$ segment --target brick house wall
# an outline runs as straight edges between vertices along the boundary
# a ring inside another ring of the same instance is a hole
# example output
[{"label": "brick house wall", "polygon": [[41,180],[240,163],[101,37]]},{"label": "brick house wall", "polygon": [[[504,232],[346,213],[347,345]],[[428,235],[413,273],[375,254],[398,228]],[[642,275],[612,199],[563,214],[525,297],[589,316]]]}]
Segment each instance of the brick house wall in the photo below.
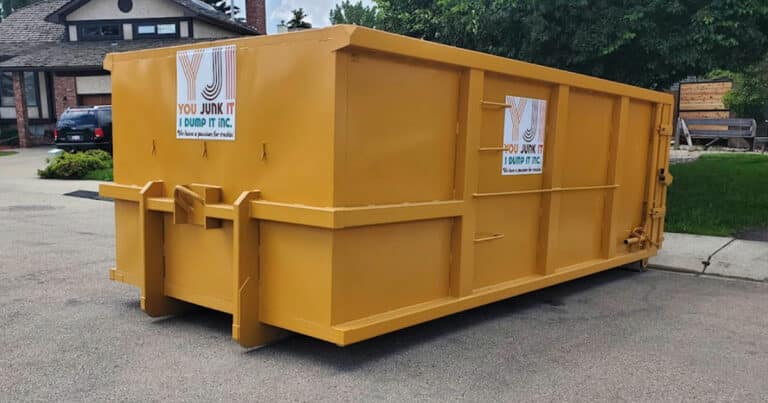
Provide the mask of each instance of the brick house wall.
[{"label": "brick house wall", "polygon": [[53,90],[52,101],[54,104],[54,112],[57,120],[67,108],[77,106],[77,93],[76,80],[74,76],[65,76],[53,75]]},{"label": "brick house wall", "polygon": [[13,72],[13,86],[15,103],[17,130],[19,141],[19,146],[23,148],[31,145],[28,128],[28,117],[26,97],[24,90],[24,77],[22,72]]},{"label": "brick house wall", "polygon": [[261,35],[266,35],[266,13],[265,0],[246,0],[245,4],[246,12],[246,22],[250,25],[258,30]]}]

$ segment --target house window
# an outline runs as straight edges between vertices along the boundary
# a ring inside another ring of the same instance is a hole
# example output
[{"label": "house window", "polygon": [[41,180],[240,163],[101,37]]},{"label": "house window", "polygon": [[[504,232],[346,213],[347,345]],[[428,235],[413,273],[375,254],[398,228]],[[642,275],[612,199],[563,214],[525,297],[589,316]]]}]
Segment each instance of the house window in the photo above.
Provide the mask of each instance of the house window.
[{"label": "house window", "polygon": [[24,88],[27,105],[29,107],[39,107],[39,98],[37,74],[33,72],[24,72]]},{"label": "house window", "polygon": [[78,40],[89,40],[93,41],[100,40],[119,40],[123,39],[122,24],[120,23],[90,23],[86,24],[82,24],[78,26]]},{"label": "house window", "polygon": [[15,107],[15,101],[13,85],[13,78],[12,73],[8,72],[2,72],[0,75],[0,107]]},{"label": "house window", "polygon": [[157,27],[157,31],[158,35],[176,35],[177,33],[177,28],[176,24],[158,24]]},{"label": "house window", "polygon": [[179,26],[178,22],[165,22],[163,23],[140,23],[134,25],[134,38],[140,38],[144,39],[149,38],[179,38]]}]

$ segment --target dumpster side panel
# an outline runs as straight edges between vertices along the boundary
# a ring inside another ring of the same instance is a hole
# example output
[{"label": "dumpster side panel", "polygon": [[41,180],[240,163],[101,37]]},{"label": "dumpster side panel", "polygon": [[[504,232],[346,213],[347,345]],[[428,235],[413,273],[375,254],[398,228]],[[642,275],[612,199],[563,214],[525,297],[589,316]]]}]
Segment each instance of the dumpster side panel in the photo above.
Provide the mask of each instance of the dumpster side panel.
[{"label": "dumpster side panel", "polygon": [[264,221],[258,227],[261,234],[259,250],[260,282],[260,320],[266,323],[328,340],[335,341],[330,328],[331,322],[332,261],[333,245],[333,233],[328,230],[297,225]]},{"label": "dumpster side panel", "polygon": [[520,195],[481,198],[477,203],[477,217],[474,250],[475,259],[473,288],[477,289],[533,275],[538,273],[537,256],[537,241],[539,234],[541,196],[537,194],[524,194]]},{"label": "dumpster side panel", "polygon": [[442,219],[345,229],[337,231],[334,235],[333,289],[333,325],[449,296],[450,243],[453,219]]},{"label": "dumpster side panel", "polygon": [[166,295],[213,309],[229,313],[233,312],[232,303],[232,224],[228,222],[223,223],[221,228],[214,230],[207,230],[200,226],[188,225],[174,225],[172,215],[165,215],[164,220],[165,262],[165,280],[164,289]]},{"label": "dumpster side panel", "polygon": [[168,190],[179,184],[201,183],[223,187],[222,202],[230,204],[244,190],[267,189],[262,196],[271,200],[329,207],[332,203],[333,159],[326,157],[333,154],[332,128],[333,124],[333,89],[335,65],[331,43],[320,40],[299,42],[288,46],[262,43],[253,39],[237,40],[204,45],[208,47],[237,43],[237,104],[235,141],[206,141],[175,138],[176,124],[176,47],[148,53],[146,58],[116,58],[113,64],[113,83],[115,162],[115,182],[143,186],[147,181],[162,178]]},{"label": "dumpster side panel", "polygon": [[482,128],[479,134],[479,143],[476,149],[466,151],[477,153],[478,163],[477,191],[472,197],[476,199],[476,219],[474,235],[474,275],[473,288],[477,289],[533,275],[538,272],[537,251],[542,197],[539,193],[525,193],[542,189],[543,175],[502,175],[502,151],[505,120],[508,109],[504,107],[507,96],[541,99],[551,103],[552,86],[545,83],[522,79],[518,77],[490,73],[485,75],[482,99]]},{"label": "dumpster side panel", "polygon": [[614,97],[592,92],[586,92],[572,89],[570,93],[569,111],[567,125],[567,134],[564,139],[566,151],[562,156],[562,161],[563,187],[581,187],[607,184],[608,162],[610,158],[610,137],[613,121]]},{"label": "dumpster side panel", "polygon": [[[369,226],[336,232],[356,235],[335,237],[333,276],[333,328],[343,333],[343,345],[432,318],[638,260],[655,253],[655,245],[646,238],[642,246],[624,244],[637,228],[647,225],[647,192],[657,192],[653,186],[655,165],[663,162],[647,154],[658,143],[657,128],[663,123],[651,101],[633,100],[619,91],[604,93],[597,88],[547,82],[493,71],[465,69],[458,74],[459,96],[454,108],[440,108],[422,116],[434,127],[445,110],[457,110],[459,133],[453,165],[455,191],[451,198],[464,201],[465,210],[461,217],[452,220],[447,289],[435,286],[441,282],[438,247],[426,247],[429,236],[415,229],[424,222]],[[400,101],[403,105],[429,91],[428,85],[439,84],[439,71],[452,71],[438,60],[445,55],[436,51],[420,60],[405,60],[425,87],[413,94],[391,88],[395,83],[391,76],[374,86],[351,73],[356,59],[370,71],[377,62],[383,67],[382,73],[398,70],[384,61],[401,59],[384,53],[365,61],[356,50],[340,52],[348,64],[341,63],[337,101],[347,123],[376,121],[373,131],[336,123],[337,151],[344,161],[356,145],[379,141],[375,134],[396,132],[403,126],[396,118],[372,120],[379,104],[386,111],[399,111],[395,102],[371,102],[396,96],[407,96]],[[544,171],[518,175],[504,175],[502,171],[507,112],[522,98],[546,101]],[[413,200],[411,194],[434,186],[411,165],[406,165],[413,175],[394,179],[400,186],[390,186],[386,177],[377,190],[388,195],[354,201],[381,204],[406,203]],[[357,174],[382,172],[371,165],[336,162],[336,196],[343,196],[363,185],[347,173],[351,166]],[[371,146],[364,160],[400,162],[400,154],[393,148]],[[436,139],[419,130],[409,134],[407,144],[434,143]],[[350,96],[360,87],[365,88],[365,97]],[[344,207],[353,199],[340,197],[336,200]],[[470,288],[464,289],[465,273],[469,273]],[[436,200],[451,199],[434,192]],[[419,76],[421,72],[433,70],[433,75]],[[394,46],[400,53],[406,46]]]},{"label": "dumpster side panel", "polygon": [[[245,40],[217,42],[204,47],[237,44],[237,86],[236,141],[179,140],[175,138],[176,70],[176,48],[171,48],[139,53],[136,57],[117,57],[112,61],[115,146],[115,181],[120,184],[141,186],[152,180],[163,179],[161,199],[171,197],[175,186],[202,183],[221,187],[221,203],[230,204],[245,190],[264,189],[260,195],[271,200],[329,207],[332,203],[333,145],[332,141],[334,64],[333,48],[337,45],[318,37],[287,47],[280,43]],[[226,312],[233,312],[233,298],[238,291],[232,289],[233,267],[232,226],[229,221],[214,229],[175,223],[172,212],[163,219],[164,283],[159,286],[167,296]],[[116,224],[118,231],[117,270],[112,273],[116,279],[140,285],[141,266],[139,260],[139,209],[118,204],[116,208]],[[269,242],[275,239],[268,224],[263,237]],[[300,313],[315,321],[316,316],[310,311]],[[292,244],[293,235],[289,234],[285,243]],[[259,245],[242,245],[255,249]],[[281,285],[269,289],[282,290]]]},{"label": "dumpster side panel", "polygon": [[[559,157],[563,159],[559,167],[562,173],[562,188],[580,188],[606,186],[612,183],[607,183],[610,137],[612,127],[614,102],[612,97],[602,94],[571,90],[565,138],[559,140],[565,142],[564,151]],[[558,268],[562,268],[585,261],[601,258],[602,245],[601,240],[603,226],[607,224],[604,220],[605,197],[608,190],[604,188],[586,190],[577,190],[561,192],[561,208],[558,220],[558,241],[555,263]]]},{"label": "dumpster side panel", "polygon": [[[484,104],[483,109],[479,149],[471,151],[478,153],[478,193],[490,193],[520,190],[541,189],[543,175],[501,175],[501,163],[502,153],[500,148],[504,142],[503,138],[505,117],[508,109],[494,104]],[[524,97],[544,100],[551,104],[552,86],[542,82],[527,80],[516,77],[494,74],[486,74],[482,102],[491,102],[502,105],[506,103],[506,96]],[[535,211],[524,212],[516,211],[515,213],[535,213]]]},{"label": "dumpster side panel", "polygon": [[452,199],[454,189],[454,174],[460,71],[455,68],[398,57],[394,55],[383,55],[352,49],[346,49],[338,53],[338,79],[343,87],[337,89],[338,98],[343,99],[342,113],[338,116],[336,136],[338,149],[336,165],[335,207],[441,200]]}]

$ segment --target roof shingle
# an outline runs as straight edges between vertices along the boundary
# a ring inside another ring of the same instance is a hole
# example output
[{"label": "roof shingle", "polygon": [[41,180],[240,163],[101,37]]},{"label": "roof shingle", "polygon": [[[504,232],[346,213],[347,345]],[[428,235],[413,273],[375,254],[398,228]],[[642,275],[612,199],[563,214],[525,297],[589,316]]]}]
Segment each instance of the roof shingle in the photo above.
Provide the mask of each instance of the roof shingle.
[{"label": "roof shingle", "polygon": [[0,23],[0,43],[17,42],[37,42],[60,41],[64,39],[64,26],[59,24],[52,23],[45,21],[45,17],[65,4],[69,0],[43,0],[19,9],[10,15]]},{"label": "roof shingle", "polygon": [[200,0],[171,0],[180,5],[188,9],[200,17],[202,17],[210,22],[225,26],[232,30],[245,34],[266,34],[259,32],[253,27],[243,22],[231,19],[225,14],[217,10],[208,4]]},{"label": "roof shingle", "polygon": [[[179,39],[175,40],[161,39],[146,39],[142,40],[114,41],[52,42],[40,43],[31,47],[27,46],[23,52],[12,58],[0,62],[0,70],[23,69],[71,70],[101,70],[104,58],[107,53],[120,52],[180,45],[203,41],[206,39]],[[0,44],[0,54],[4,45]]]}]

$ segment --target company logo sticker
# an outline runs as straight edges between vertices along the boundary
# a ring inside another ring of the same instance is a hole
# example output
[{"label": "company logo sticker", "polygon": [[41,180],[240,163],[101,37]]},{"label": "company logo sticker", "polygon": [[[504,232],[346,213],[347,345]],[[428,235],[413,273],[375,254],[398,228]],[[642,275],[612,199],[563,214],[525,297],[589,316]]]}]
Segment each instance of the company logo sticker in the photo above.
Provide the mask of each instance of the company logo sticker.
[{"label": "company logo sticker", "polygon": [[236,81],[236,45],[189,50],[177,52],[177,139],[220,140],[235,141]]},{"label": "company logo sticker", "polygon": [[506,96],[506,104],[510,106],[505,109],[503,139],[504,149],[502,153],[502,175],[512,175],[541,174],[543,169],[544,148],[546,116],[546,108],[547,104],[545,100],[510,96]]}]

